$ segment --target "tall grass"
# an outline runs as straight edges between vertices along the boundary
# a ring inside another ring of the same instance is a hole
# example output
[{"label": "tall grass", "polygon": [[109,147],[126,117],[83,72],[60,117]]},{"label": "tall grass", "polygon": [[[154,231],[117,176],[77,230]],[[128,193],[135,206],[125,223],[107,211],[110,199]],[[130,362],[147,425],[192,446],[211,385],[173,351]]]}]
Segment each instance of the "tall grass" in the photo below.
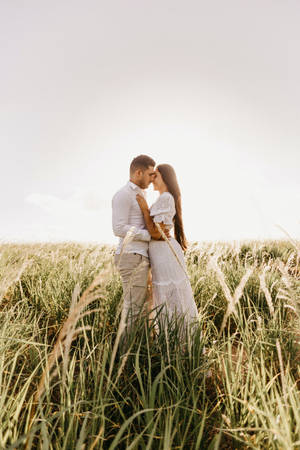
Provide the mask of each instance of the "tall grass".
[{"label": "tall grass", "polygon": [[186,253],[187,266],[200,316],[200,327],[183,348],[178,323],[166,323],[154,339],[150,321],[138,320],[128,340],[128,348],[122,349],[115,345],[120,323],[120,306],[122,291],[119,275],[112,261],[113,249],[105,246],[79,245],[74,243],[29,245],[1,244],[0,253],[0,448],[87,449],[125,448],[136,449],[258,448],[279,449],[300,448],[300,414],[299,377],[300,349],[299,323],[300,273],[298,250],[292,242],[271,241],[234,244],[193,244]]}]

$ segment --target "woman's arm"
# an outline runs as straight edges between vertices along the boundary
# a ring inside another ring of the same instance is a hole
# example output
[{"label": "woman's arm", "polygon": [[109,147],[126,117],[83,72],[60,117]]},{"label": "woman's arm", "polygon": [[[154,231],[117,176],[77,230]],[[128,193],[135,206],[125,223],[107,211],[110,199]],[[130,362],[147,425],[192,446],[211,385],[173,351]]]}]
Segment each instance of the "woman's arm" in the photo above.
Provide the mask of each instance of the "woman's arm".
[{"label": "woman's arm", "polygon": [[[158,240],[162,240],[164,239],[161,234],[151,216],[150,217],[150,212],[146,201],[143,196],[139,195],[138,193],[136,197],[139,205],[143,214],[146,226],[152,238],[153,239]],[[163,222],[159,224],[161,227],[164,233],[169,237],[169,231],[166,227],[166,226]]]}]

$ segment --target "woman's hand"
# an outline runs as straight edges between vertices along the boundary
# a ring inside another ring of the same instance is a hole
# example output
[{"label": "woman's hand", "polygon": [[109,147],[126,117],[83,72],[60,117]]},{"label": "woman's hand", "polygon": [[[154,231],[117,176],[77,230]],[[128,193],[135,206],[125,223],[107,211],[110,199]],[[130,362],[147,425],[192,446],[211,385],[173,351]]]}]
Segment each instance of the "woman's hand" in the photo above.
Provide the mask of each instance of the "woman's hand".
[{"label": "woman's hand", "polygon": [[141,194],[137,194],[136,197],[138,203],[142,211],[147,210],[148,210],[148,205],[145,199]]}]

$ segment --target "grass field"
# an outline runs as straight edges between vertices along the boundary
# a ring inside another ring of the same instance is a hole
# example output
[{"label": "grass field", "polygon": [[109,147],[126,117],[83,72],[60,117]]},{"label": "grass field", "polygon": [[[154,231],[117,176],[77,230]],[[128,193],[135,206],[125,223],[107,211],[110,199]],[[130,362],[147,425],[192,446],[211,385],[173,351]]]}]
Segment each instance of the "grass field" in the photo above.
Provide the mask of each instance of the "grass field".
[{"label": "grass field", "polygon": [[228,244],[192,244],[186,254],[188,270],[199,312],[199,329],[183,349],[176,327],[167,327],[153,340],[151,328],[140,321],[126,351],[119,351],[117,335],[119,327],[122,290],[118,273],[113,264],[113,248],[105,246],[81,245],[72,243],[19,245],[4,243],[0,248],[0,448],[78,449],[229,449],[242,448],[265,449],[300,449],[300,332],[299,325],[300,303],[300,255],[298,242],[272,241]]}]

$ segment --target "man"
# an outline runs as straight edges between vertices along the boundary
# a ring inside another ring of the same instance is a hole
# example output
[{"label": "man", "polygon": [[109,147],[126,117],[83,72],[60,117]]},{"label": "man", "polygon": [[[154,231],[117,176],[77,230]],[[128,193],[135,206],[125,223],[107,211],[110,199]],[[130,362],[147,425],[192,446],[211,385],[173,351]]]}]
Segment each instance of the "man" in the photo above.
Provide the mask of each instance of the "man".
[{"label": "man", "polygon": [[[147,155],[141,155],[133,159],[130,166],[130,181],[121,189],[115,194],[112,200],[112,221],[114,234],[120,238],[115,257],[115,263],[119,269],[122,281],[124,295],[123,312],[126,316],[129,316],[129,324],[132,325],[137,316],[143,311],[145,298],[147,291],[147,284],[149,268],[148,248],[151,237],[145,226],[143,215],[136,199],[138,193],[144,196],[144,191],[155,178],[155,161]],[[133,232],[133,239],[122,249],[124,238],[129,230]]]}]

